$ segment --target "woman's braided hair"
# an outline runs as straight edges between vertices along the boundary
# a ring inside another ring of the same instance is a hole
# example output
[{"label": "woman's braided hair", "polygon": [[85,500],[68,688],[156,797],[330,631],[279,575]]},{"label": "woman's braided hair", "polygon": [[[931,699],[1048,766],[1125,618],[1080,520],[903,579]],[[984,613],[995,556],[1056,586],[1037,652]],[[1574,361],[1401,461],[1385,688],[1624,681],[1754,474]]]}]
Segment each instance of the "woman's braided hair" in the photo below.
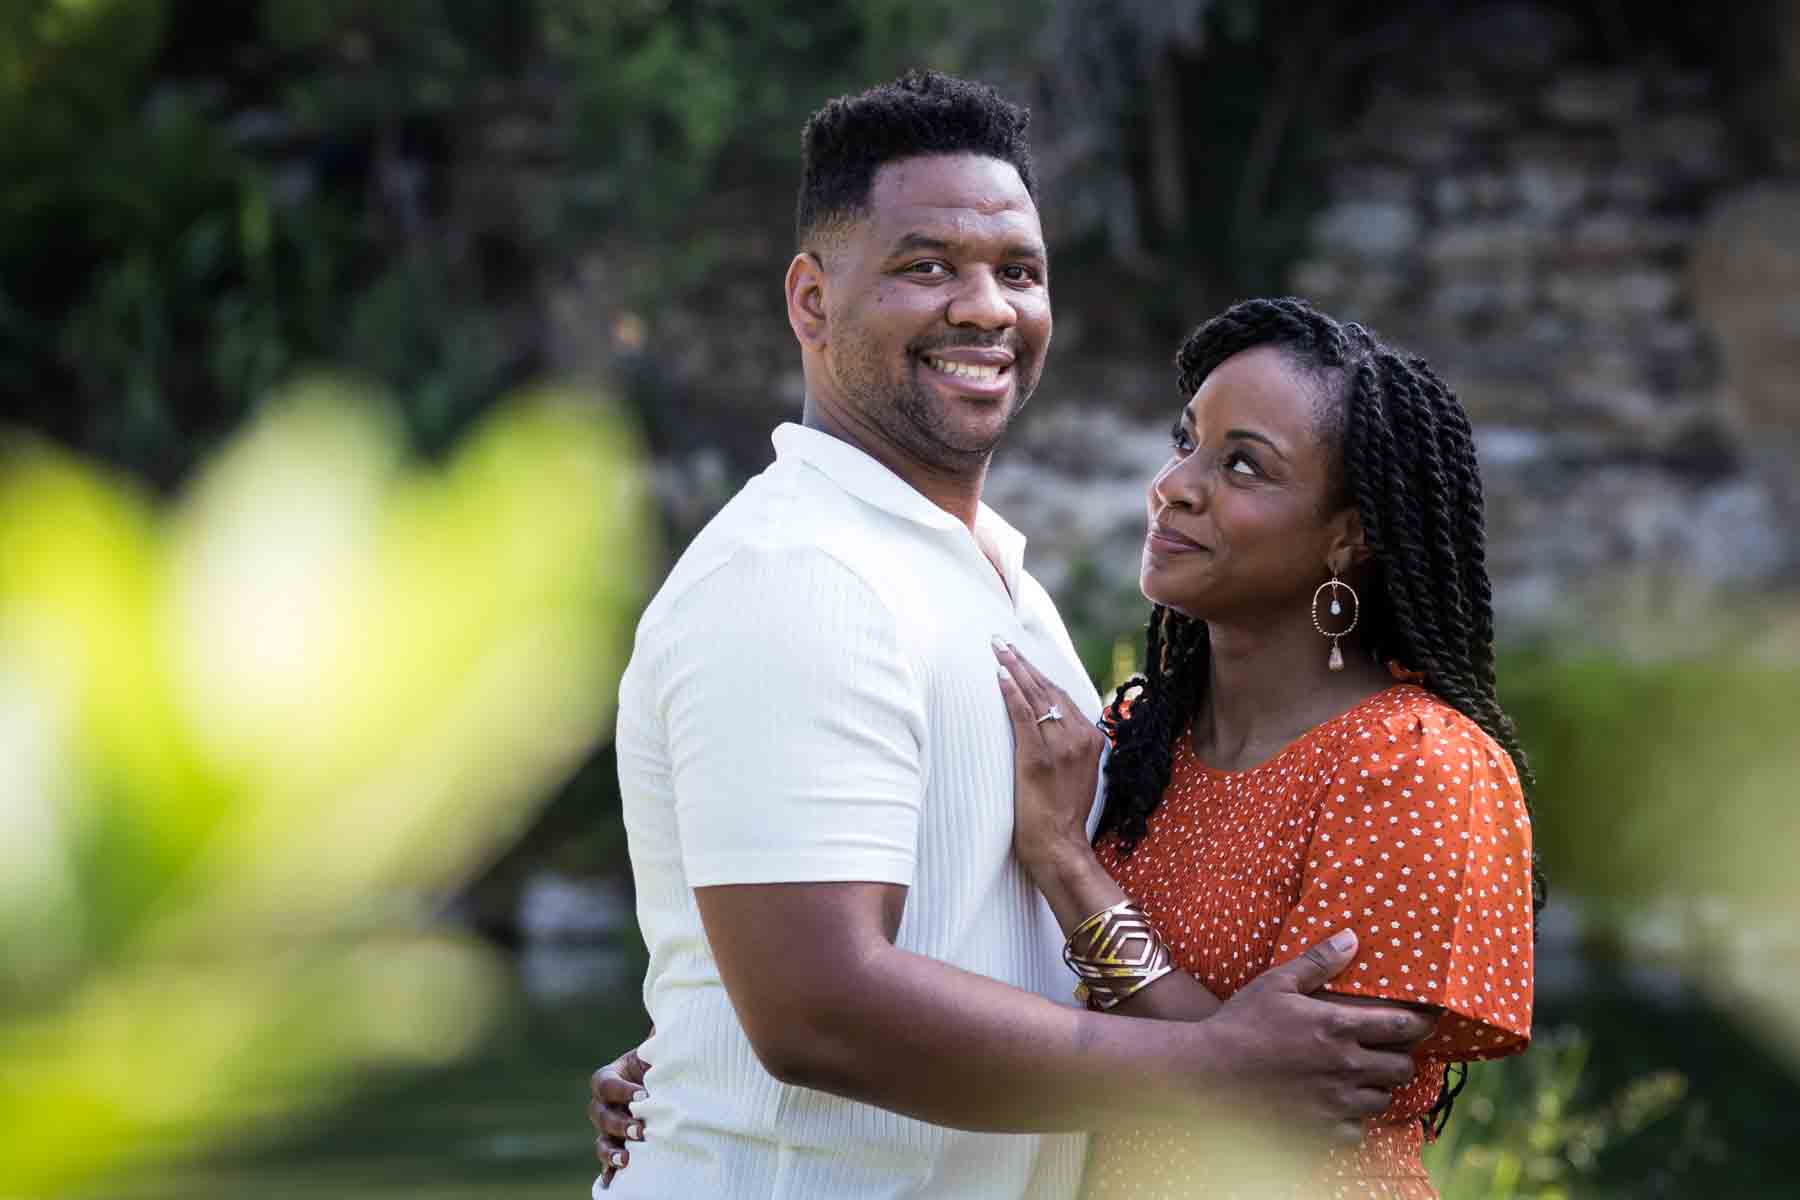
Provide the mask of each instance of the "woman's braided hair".
[{"label": "woman's braided hair", "polygon": [[[1475,722],[1511,756],[1528,802],[1534,780],[1513,724],[1496,699],[1491,588],[1485,565],[1484,504],[1470,422],[1457,398],[1420,357],[1401,354],[1355,323],[1340,323],[1298,298],[1242,301],[1199,326],[1183,343],[1176,358],[1180,394],[1190,398],[1210,372],[1228,358],[1252,347],[1275,346],[1298,368],[1326,382],[1334,398],[1320,414],[1323,435],[1341,447],[1346,495],[1358,508],[1371,561],[1361,606],[1362,641],[1375,658],[1421,674],[1424,687]],[[1099,830],[1114,833],[1120,855],[1130,856],[1170,781],[1175,748],[1206,701],[1210,651],[1207,624],[1157,604],[1149,615],[1144,672],[1120,686],[1106,723],[1114,743],[1105,768],[1106,804]],[[1446,1081],[1426,1125],[1440,1129],[1462,1081]],[[1534,915],[1544,905],[1545,881],[1534,856],[1531,879]]]}]

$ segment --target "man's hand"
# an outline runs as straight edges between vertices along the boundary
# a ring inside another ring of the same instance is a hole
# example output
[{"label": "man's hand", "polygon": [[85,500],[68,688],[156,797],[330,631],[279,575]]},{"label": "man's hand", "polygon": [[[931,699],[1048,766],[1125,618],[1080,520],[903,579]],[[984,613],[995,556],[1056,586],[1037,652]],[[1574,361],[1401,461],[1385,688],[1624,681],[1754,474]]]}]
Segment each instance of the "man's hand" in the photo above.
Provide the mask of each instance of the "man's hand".
[{"label": "man's hand", "polygon": [[1410,1050],[1434,1030],[1438,1016],[1397,1004],[1344,1002],[1342,998],[1313,995],[1355,957],[1356,937],[1347,929],[1308,949],[1300,958],[1264,973],[1237,991],[1207,1023],[1218,1035],[1219,1066],[1223,1067],[1226,1086],[1268,1104],[1283,1121],[1295,1127],[1325,1130],[1351,1143],[1361,1139],[1363,1119],[1383,1112],[1390,1104],[1393,1091],[1411,1081],[1415,1070]]},{"label": "man's hand", "polygon": [[596,1132],[596,1156],[602,1165],[601,1186],[608,1189],[614,1175],[629,1164],[629,1152],[626,1141],[644,1141],[644,1125],[632,1112],[629,1104],[649,1098],[643,1086],[648,1064],[640,1056],[637,1048],[633,1048],[609,1064],[595,1071],[590,1080],[591,1098],[587,1108],[589,1120]]}]

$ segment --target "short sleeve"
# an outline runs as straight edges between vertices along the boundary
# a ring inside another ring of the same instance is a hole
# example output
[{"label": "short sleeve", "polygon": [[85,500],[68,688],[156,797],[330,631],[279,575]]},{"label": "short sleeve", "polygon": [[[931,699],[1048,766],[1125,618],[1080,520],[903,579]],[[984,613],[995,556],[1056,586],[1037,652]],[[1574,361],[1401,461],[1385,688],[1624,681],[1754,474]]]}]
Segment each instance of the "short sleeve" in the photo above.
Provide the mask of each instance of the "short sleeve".
[{"label": "short sleeve", "polygon": [[670,779],[684,866],[690,886],[787,882],[913,882],[919,814],[926,770],[923,702],[891,612],[860,577],[822,551],[743,549],[692,588],[669,616],[658,703],[669,749]]},{"label": "short sleeve", "polygon": [[1278,939],[1277,960],[1286,961],[1339,928],[1350,927],[1359,937],[1358,957],[1326,988],[1333,992],[1437,1006],[1445,1011],[1438,1028],[1417,1052],[1448,1061],[1498,1057],[1522,1049],[1529,1042],[1533,987],[1530,824],[1516,774],[1506,753],[1462,715],[1433,713],[1402,712],[1354,733],[1322,802],[1304,863],[1301,894]]}]

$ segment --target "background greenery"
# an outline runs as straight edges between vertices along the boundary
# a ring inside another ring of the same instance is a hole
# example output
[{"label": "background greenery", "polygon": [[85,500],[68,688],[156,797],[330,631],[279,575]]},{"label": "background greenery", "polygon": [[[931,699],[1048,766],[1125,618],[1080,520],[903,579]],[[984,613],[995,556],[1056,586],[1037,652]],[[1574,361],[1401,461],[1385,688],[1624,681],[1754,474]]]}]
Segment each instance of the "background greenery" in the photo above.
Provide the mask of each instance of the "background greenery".
[{"label": "background greenery", "polygon": [[[0,13],[0,413],[35,449],[4,460],[9,486],[49,451],[72,491],[11,509],[8,549],[30,543],[53,565],[84,546],[79,530],[112,530],[62,596],[73,612],[94,600],[86,654],[119,729],[180,729],[146,660],[168,650],[153,628],[108,620],[105,605],[150,594],[165,533],[253,429],[284,428],[294,381],[326,365],[339,400],[376,421],[379,458],[424,481],[437,463],[463,483],[418,487],[442,507],[414,533],[440,552],[438,581],[482,575],[509,530],[599,565],[609,613],[624,624],[654,566],[660,521],[638,512],[604,549],[495,473],[497,463],[542,480],[534,455],[481,458],[512,395],[556,365],[549,295],[588,253],[603,249],[622,311],[706,310],[709,291],[785,243],[798,127],[820,100],[920,63],[982,75],[1034,104],[1040,158],[1059,180],[1046,214],[1058,251],[1059,295],[1104,297],[1124,339],[1160,356],[1185,318],[1227,295],[1276,287],[1320,194],[1316,167],[1353,80],[1320,78],[1328,29],[1313,12],[1354,28],[1360,6],[1221,0],[959,4],[944,0],[757,0],[258,0],[9,0]],[[1581,902],[1567,932],[1585,983],[1539,1013],[1547,1036],[1531,1056],[1479,1070],[1435,1166],[1448,1196],[1786,1195],[1795,1087],[1794,805],[1800,634],[1792,617],[1772,608],[1636,660],[1512,646],[1502,680],[1540,774],[1537,833],[1557,894]],[[470,950],[485,1014],[409,1067],[355,1049],[354,1019],[328,1022],[313,1124],[297,1124],[280,1086],[245,1078],[245,1119],[209,1123],[169,1099],[91,1165],[201,1156],[181,1174],[127,1169],[93,1195],[546,1195],[586,1184],[582,1076],[639,1030],[628,945],[619,984],[579,1010],[524,1002],[510,961]],[[82,986],[127,961],[144,899],[182,878],[182,839],[161,858],[126,804],[86,850],[75,942],[27,938],[23,920],[8,925],[8,1032],[20,1039],[69,1014]],[[607,873],[623,863],[611,761],[596,721],[586,757],[546,774],[521,819],[492,825],[428,880],[440,892],[486,874],[471,903],[477,922],[510,936],[509,913],[483,905],[532,870]],[[1108,684],[1130,665],[1142,601],[1079,566],[1058,598],[1095,679]],[[154,810],[177,794],[194,830],[250,795],[196,752],[146,761],[125,737],[119,792]],[[659,450],[683,443],[642,365],[617,362],[625,398]],[[1170,147],[1157,122],[1169,104],[1214,115],[1207,144]],[[74,493],[119,516],[96,524],[61,503]],[[1670,39],[1690,26],[1649,14],[1641,37]],[[0,1112],[35,1111],[13,1072]],[[32,594],[11,557],[0,571],[11,597]],[[520,578],[567,578],[567,564],[537,561]],[[413,593],[394,618],[404,624],[432,607]],[[484,503],[529,522],[475,520]],[[328,709],[342,723],[359,711],[339,697]],[[591,338],[632,341],[626,324]],[[600,412],[591,389],[570,403]]]}]

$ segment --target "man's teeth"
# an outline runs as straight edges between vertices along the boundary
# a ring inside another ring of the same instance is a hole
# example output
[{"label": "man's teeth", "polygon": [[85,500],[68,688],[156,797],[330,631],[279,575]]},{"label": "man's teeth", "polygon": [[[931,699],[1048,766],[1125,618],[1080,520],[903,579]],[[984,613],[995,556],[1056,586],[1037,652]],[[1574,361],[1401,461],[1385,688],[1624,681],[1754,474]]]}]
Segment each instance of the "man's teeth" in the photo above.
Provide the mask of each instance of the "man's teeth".
[{"label": "man's teeth", "polygon": [[927,356],[925,360],[933,369],[948,375],[980,381],[993,381],[999,378],[1003,367],[952,362]]}]

